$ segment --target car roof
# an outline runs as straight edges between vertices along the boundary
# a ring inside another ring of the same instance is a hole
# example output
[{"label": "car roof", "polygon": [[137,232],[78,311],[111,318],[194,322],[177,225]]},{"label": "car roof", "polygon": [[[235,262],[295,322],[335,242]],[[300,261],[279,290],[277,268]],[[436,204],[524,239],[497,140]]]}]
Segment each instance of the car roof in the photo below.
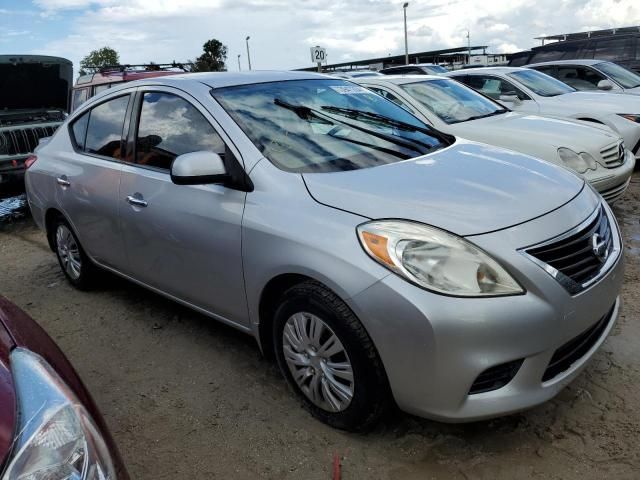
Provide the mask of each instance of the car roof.
[{"label": "car roof", "polygon": [[390,83],[398,85],[411,83],[415,83],[419,81],[426,81],[447,79],[448,78],[438,75],[417,75],[388,75],[369,77],[358,78],[351,80],[357,83],[365,83],[370,82],[383,84],[384,83]]},{"label": "car roof", "polygon": [[601,63],[606,62],[606,60],[582,59],[576,59],[574,60],[562,60],[543,62],[535,63],[527,65],[527,67],[541,66],[550,65],[583,65],[587,66],[594,65]]},{"label": "car roof", "polygon": [[457,70],[443,74],[447,76],[470,75],[485,73],[505,74],[518,71],[529,70],[528,68],[518,67],[478,67],[478,68],[459,70]]},{"label": "car roof", "polygon": [[164,85],[171,86],[184,85],[185,82],[196,82],[204,84],[212,88],[222,88],[224,87],[293,80],[328,79],[336,80],[337,78],[322,74],[302,71],[250,71],[248,72],[213,72],[189,73],[173,75],[129,82],[126,85],[130,87],[140,84]]}]

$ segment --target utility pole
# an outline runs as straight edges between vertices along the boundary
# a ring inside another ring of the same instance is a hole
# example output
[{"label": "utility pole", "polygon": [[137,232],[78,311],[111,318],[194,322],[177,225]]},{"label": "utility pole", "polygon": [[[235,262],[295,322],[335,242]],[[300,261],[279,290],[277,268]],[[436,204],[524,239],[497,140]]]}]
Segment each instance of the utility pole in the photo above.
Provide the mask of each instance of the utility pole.
[{"label": "utility pole", "polygon": [[409,2],[405,2],[403,5],[404,19],[404,28],[405,50],[405,64],[408,65],[409,63],[408,45],[407,24],[407,7],[409,6]]},{"label": "utility pole", "polygon": [[468,52],[468,57],[467,64],[470,64],[471,62],[470,58],[471,56],[471,51],[470,36],[470,32],[471,31],[467,30],[467,34]]},{"label": "utility pole", "polygon": [[241,59],[241,54],[238,54],[237,56],[238,64],[238,68],[240,72],[241,70],[241,64],[240,57]]},{"label": "utility pole", "polygon": [[250,36],[247,36],[246,39],[246,45],[248,62],[248,66],[249,70],[252,70],[251,63],[250,53],[249,46],[249,42]]}]

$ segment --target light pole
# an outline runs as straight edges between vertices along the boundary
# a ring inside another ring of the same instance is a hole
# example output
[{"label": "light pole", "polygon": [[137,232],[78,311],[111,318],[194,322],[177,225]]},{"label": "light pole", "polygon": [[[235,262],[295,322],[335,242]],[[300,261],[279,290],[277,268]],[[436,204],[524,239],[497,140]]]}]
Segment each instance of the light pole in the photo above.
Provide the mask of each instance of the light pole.
[{"label": "light pole", "polygon": [[238,64],[238,68],[240,72],[241,70],[241,64],[240,57],[241,59],[241,54],[238,54],[237,56]]},{"label": "light pole", "polygon": [[250,71],[251,69],[251,62],[249,46],[249,42],[250,36],[247,36],[246,39],[246,44],[248,63],[248,67]]},{"label": "light pole", "polygon": [[467,30],[467,36],[468,52],[468,56],[467,63],[470,64],[471,50],[470,36],[470,32],[471,31]]},{"label": "light pole", "polygon": [[404,19],[404,28],[405,50],[405,64],[408,65],[409,63],[408,46],[407,25],[407,7],[409,6],[409,2],[405,2],[403,5]]}]

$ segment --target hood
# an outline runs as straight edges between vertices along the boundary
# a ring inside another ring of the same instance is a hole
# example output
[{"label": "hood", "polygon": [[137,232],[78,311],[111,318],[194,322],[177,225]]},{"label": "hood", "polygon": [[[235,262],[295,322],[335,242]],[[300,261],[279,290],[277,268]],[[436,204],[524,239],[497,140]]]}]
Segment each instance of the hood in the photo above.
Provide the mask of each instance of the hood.
[{"label": "hood", "polygon": [[2,310],[0,306],[0,472],[2,472],[3,468],[11,449],[15,431],[17,419],[16,399],[9,362],[10,362],[9,354],[14,345],[2,321]]},{"label": "hood", "polygon": [[623,93],[628,94],[640,95],[640,86],[637,87],[625,89]]},{"label": "hood", "polygon": [[394,218],[418,221],[462,235],[472,235],[503,229],[537,217],[556,209],[574,198],[584,188],[584,181],[566,170],[529,156],[491,146],[459,140],[453,146],[415,159],[377,167],[334,173],[302,174],[311,196],[320,203],[373,219]]},{"label": "hood", "polygon": [[56,110],[48,109],[28,109],[26,110],[0,110],[0,127],[8,127],[23,124],[57,122],[63,122],[67,115],[60,109]]},{"label": "hood", "polygon": [[575,111],[583,111],[587,112],[591,110],[598,112],[617,114],[621,113],[632,114],[640,114],[640,97],[633,95],[629,95],[604,92],[593,92],[579,91],[553,97],[548,97],[547,100],[551,100],[560,105],[565,105],[572,108]]},{"label": "hood", "polygon": [[70,92],[72,84],[72,65],[70,61],[61,58],[44,56],[20,55],[1,55],[0,60],[0,111],[52,109],[67,111]]},{"label": "hood", "polygon": [[[566,147],[579,152],[587,152],[598,155],[601,149],[621,138],[607,127],[597,126],[583,122],[533,115],[528,115],[515,112],[510,112],[506,114],[450,125],[449,132],[457,136],[476,141],[512,149],[556,163],[559,162],[556,151],[560,147]],[[552,156],[552,158],[543,157],[542,152]]]}]

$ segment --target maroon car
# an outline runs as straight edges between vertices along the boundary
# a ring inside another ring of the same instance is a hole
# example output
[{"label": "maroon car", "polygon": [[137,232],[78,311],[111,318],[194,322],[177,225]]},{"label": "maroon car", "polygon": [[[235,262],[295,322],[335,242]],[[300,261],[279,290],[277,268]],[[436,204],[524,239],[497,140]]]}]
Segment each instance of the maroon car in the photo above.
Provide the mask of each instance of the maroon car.
[{"label": "maroon car", "polygon": [[0,480],[32,479],[63,480],[127,480],[128,477],[114,443],[92,399],[68,360],[47,334],[25,313],[0,296]]}]

